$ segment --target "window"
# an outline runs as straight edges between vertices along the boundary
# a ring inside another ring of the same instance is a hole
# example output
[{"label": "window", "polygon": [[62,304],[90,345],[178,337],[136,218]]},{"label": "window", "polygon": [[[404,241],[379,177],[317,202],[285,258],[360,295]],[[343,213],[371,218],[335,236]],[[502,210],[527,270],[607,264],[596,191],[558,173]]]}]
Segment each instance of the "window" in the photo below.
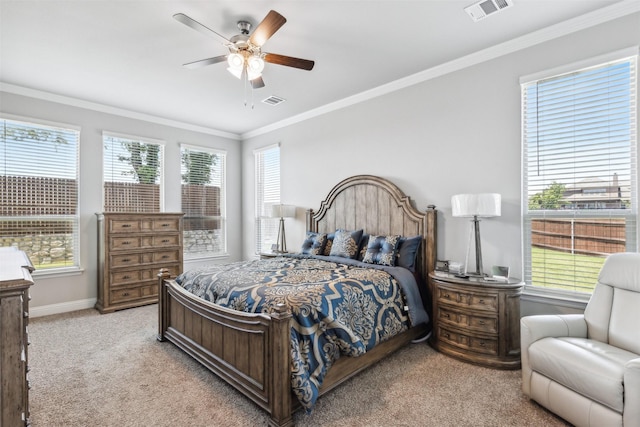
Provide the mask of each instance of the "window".
[{"label": "window", "polygon": [[528,289],[549,292],[592,292],[600,269],[607,255],[615,252],[636,251],[637,180],[636,173],[636,91],[636,55],[619,60],[613,60],[573,71],[522,82],[523,179],[524,269]]},{"label": "window", "polygon": [[163,193],[162,189],[163,167],[163,145],[161,141],[143,138],[133,137],[111,133],[103,133],[103,170],[104,212],[161,212],[163,208]]},{"label": "window", "polygon": [[278,231],[278,224],[277,220],[271,217],[272,206],[280,203],[280,149],[278,144],[261,149],[255,151],[255,192],[256,196],[255,229],[256,253],[267,252],[271,252],[272,245],[276,244]]},{"label": "window", "polygon": [[225,190],[226,152],[183,145],[181,149],[182,199],[182,209],[185,214],[184,219],[184,250],[185,258],[191,258],[226,255],[226,227]]},{"label": "window", "polygon": [[14,120],[4,116],[0,121],[1,125],[0,158],[0,246],[15,246],[27,253],[37,270],[75,267],[79,269],[78,159],[79,129],[68,126],[24,120]]}]

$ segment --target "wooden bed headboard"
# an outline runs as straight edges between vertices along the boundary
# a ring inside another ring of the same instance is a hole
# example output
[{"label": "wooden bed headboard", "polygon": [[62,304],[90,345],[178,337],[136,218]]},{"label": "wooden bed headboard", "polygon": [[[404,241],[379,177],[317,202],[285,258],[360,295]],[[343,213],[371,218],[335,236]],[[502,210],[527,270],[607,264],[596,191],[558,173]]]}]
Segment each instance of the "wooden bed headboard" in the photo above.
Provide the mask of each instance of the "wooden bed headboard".
[{"label": "wooden bed headboard", "polygon": [[417,261],[417,272],[422,279],[424,284],[428,284],[428,273],[434,270],[436,261],[436,213],[435,206],[429,206],[426,212],[421,212],[411,204],[411,199],[407,196],[393,183],[383,178],[370,175],[357,175],[346,179],[337,184],[329,193],[325,200],[321,202],[319,210],[315,212],[311,209],[307,211],[307,230],[317,232],[330,233],[340,228],[351,230],[363,229],[365,233],[376,235],[398,234],[408,237],[419,235],[423,237]]}]

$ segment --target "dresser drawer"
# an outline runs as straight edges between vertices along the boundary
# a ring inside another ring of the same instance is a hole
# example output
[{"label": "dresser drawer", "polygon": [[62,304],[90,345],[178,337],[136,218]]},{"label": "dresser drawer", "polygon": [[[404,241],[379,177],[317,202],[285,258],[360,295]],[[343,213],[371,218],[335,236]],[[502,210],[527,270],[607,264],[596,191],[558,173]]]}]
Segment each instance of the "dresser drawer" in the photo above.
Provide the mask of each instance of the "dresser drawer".
[{"label": "dresser drawer", "polygon": [[122,251],[139,249],[152,248],[175,247],[180,246],[180,234],[171,234],[167,235],[154,236],[152,235],[146,236],[119,236],[111,238],[111,251]]},{"label": "dresser drawer", "polygon": [[151,224],[152,231],[157,232],[162,232],[164,231],[169,232],[177,232],[180,228],[180,219],[176,218],[170,218],[166,219],[154,219]]},{"label": "dresser drawer", "polygon": [[[110,260],[110,268],[130,267],[137,266],[142,263],[144,254],[140,253],[125,253],[127,254],[111,255]],[[148,257],[151,258],[151,256]]]},{"label": "dresser drawer", "polygon": [[469,335],[450,330],[443,326],[438,326],[438,339],[445,343],[449,344],[464,350],[468,350],[491,355],[498,355],[498,343],[497,338],[483,338]]},{"label": "dresser drawer", "polygon": [[110,233],[137,233],[141,231],[141,224],[139,220],[123,219],[110,219],[108,223],[109,223],[109,229]]},{"label": "dresser drawer", "polygon": [[126,271],[114,271],[110,273],[111,286],[114,286],[126,284],[130,284],[139,283],[142,279],[142,272],[139,270],[134,270],[130,271],[124,270]]},{"label": "dresser drawer", "polygon": [[125,302],[147,297],[153,297],[158,295],[157,291],[158,287],[157,283],[151,283],[133,287],[126,287],[112,288],[110,291],[110,303],[113,304]]},{"label": "dresser drawer", "polygon": [[495,317],[488,317],[475,314],[468,314],[440,306],[439,311],[439,321],[480,332],[493,333],[498,333],[498,319]]},{"label": "dresser drawer", "polygon": [[176,262],[180,260],[180,254],[179,250],[172,250],[168,251],[161,251],[153,253],[153,263],[159,263]]},{"label": "dresser drawer", "polygon": [[445,287],[440,287],[437,291],[438,304],[450,304],[462,307],[467,307],[473,309],[495,312],[497,311],[498,303],[498,296],[495,294],[467,292],[449,289]]}]

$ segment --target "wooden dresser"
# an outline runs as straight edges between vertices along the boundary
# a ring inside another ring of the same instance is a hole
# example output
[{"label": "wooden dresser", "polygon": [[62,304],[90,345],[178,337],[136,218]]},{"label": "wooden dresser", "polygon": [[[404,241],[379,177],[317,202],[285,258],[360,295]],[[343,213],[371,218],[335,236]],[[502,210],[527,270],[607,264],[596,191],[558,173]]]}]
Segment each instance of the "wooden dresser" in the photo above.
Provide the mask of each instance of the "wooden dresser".
[{"label": "wooden dresser", "polygon": [[98,218],[98,256],[99,268],[97,309],[102,313],[158,302],[158,282],[157,275],[160,268],[167,268],[172,276],[180,274],[183,268],[183,236],[182,213],[99,213]]},{"label": "wooden dresser", "polygon": [[29,287],[34,284],[30,273],[34,270],[32,265],[25,253],[11,247],[2,247],[0,251],[0,426],[14,427],[30,425],[29,414],[28,347],[29,342],[27,329],[29,312]]},{"label": "wooden dresser", "polygon": [[520,369],[520,296],[524,285],[519,280],[510,280],[506,282],[488,282],[481,279],[461,279],[452,275],[440,276],[432,273],[433,333],[431,340],[432,346],[441,352],[465,361],[493,368],[508,369]]}]

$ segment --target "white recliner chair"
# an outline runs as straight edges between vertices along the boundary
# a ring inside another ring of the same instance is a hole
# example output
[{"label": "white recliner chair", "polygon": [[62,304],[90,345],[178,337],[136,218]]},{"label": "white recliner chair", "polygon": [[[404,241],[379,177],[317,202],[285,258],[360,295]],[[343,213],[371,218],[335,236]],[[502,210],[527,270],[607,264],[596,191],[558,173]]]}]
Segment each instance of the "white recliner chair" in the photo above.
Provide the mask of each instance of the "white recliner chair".
[{"label": "white recliner chair", "polygon": [[611,426],[640,427],[640,253],[620,253],[609,256],[602,267],[597,284],[583,315],[542,315],[522,317],[521,325],[522,390],[527,396],[576,426],[607,427]]}]

